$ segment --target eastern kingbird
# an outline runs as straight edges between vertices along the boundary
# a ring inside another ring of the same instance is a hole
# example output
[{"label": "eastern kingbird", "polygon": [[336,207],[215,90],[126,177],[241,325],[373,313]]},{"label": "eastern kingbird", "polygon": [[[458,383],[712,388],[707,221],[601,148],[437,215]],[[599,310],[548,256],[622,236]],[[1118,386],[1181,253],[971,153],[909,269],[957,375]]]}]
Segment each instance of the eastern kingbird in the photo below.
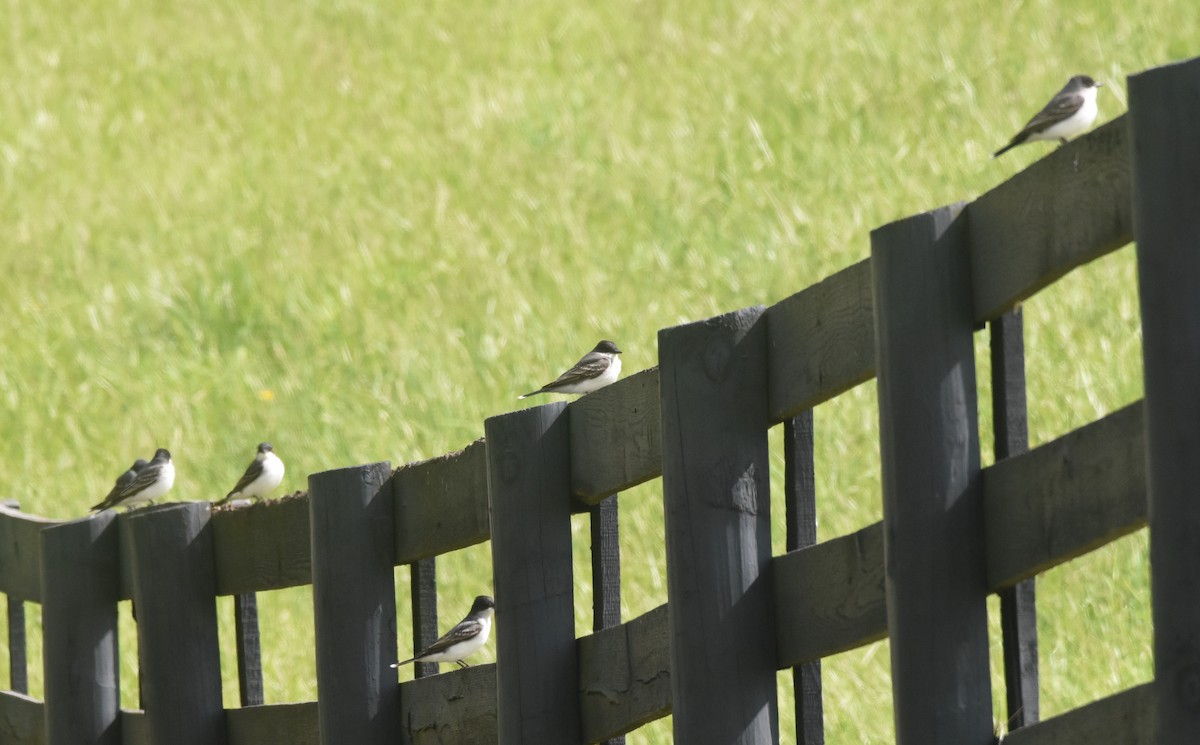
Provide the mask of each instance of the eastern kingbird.
[{"label": "eastern kingbird", "polygon": [[1096,101],[1098,89],[1102,84],[1085,75],[1078,75],[1071,78],[1061,91],[1016,134],[1009,143],[994,154],[994,158],[1023,143],[1041,140],[1058,140],[1064,146],[1069,138],[1081,133],[1093,124],[1098,112]]},{"label": "eastern kingbird", "polygon": [[144,465],[136,470],[134,475],[122,484],[130,472],[122,475],[106,499],[92,508],[93,512],[120,506],[130,507],[143,502],[150,502],[163,496],[172,488],[175,477],[175,470],[169,451],[159,448],[149,463],[140,460]]},{"label": "eastern kingbird", "polygon": [[603,340],[590,352],[578,361],[575,365],[552,382],[539,389],[517,397],[521,399],[543,393],[585,394],[599,389],[617,381],[621,368],[621,361],[618,356],[621,352],[613,341]]},{"label": "eastern kingbird", "polygon": [[134,479],[138,472],[142,470],[147,464],[146,460],[140,458],[135,460],[131,467],[117,478],[112,489],[100,504],[91,509],[96,510],[101,509],[116,497],[119,492]]},{"label": "eastern kingbird", "polygon": [[218,506],[237,498],[253,498],[257,501],[280,485],[285,472],[284,462],[274,454],[271,443],[263,442],[258,445],[257,454],[233,489],[223,498],[214,504]]},{"label": "eastern kingbird", "polygon": [[494,601],[490,596],[482,595],[476,597],[468,615],[434,643],[414,657],[392,664],[393,669],[412,662],[456,662],[461,668],[470,666],[462,659],[477,651],[485,644],[489,636],[494,612]]}]

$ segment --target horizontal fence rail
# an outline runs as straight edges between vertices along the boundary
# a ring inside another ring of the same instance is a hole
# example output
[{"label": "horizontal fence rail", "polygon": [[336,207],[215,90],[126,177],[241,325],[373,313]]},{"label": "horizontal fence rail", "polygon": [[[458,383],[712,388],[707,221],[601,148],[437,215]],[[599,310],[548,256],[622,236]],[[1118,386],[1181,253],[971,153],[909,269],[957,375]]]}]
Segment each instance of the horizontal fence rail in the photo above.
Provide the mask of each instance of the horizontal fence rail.
[{"label": "horizontal fence rail", "polygon": [[[1200,59],[1139,75],[1131,112],[1068,144],[973,202],[909,218],[874,232],[873,256],[779,302],[660,331],[660,363],[584,397],[490,418],[483,438],[460,451],[393,469],[384,462],[312,475],[308,492],[239,509],[212,510],[204,503],[166,505],[72,521],[48,520],[0,505],[0,590],[8,600],[13,691],[0,691],[0,742],[22,745],[208,743],[613,743],[645,723],[673,714],[676,741],[763,745],[780,741],[775,671],[794,669],[799,743],[822,744],[820,659],[890,637],[898,743],[990,742],[993,728],[985,596],[1020,591],[1015,613],[1033,614],[1031,578],[1149,525],[1153,554],[1156,680],[1039,723],[1036,672],[1009,671],[1032,710],[1014,721],[1005,743],[1200,742],[1193,656],[1200,657],[1200,627],[1173,614],[1193,608],[1200,566],[1186,529],[1195,523],[1194,482],[1181,467],[1199,462],[1200,424],[1194,382],[1200,366],[1200,209],[1200,140],[1160,136],[1199,118]],[[1077,267],[1136,240],[1142,287],[1147,397],[1033,449],[1024,449],[1023,372],[995,379],[1013,399],[994,465],[980,466],[973,333],[988,321],[1002,352],[1023,365],[1017,305]],[[490,541],[497,611],[497,662],[444,672],[418,667],[416,679],[397,685],[395,567],[412,566],[416,647],[437,635],[435,557]],[[879,376],[884,521],[815,543],[813,408]],[[312,585],[319,701],[262,706],[255,593]],[[663,477],[669,602],[620,623],[617,502],[629,488]],[[597,606],[594,633],[575,634],[571,516],[591,518]],[[121,600],[135,600],[144,711],[120,711],[115,612]],[[221,692],[215,599],[237,597],[242,708],[224,708]],[[42,603],[46,702],[24,693],[24,602]],[[787,428],[787,515],[770,516],[766,431],[782,423]],[[1025,629],[1005,640],[1037,658],[1028,617]],[[771,556],[771,529],[787,524],[788,552]]]}]

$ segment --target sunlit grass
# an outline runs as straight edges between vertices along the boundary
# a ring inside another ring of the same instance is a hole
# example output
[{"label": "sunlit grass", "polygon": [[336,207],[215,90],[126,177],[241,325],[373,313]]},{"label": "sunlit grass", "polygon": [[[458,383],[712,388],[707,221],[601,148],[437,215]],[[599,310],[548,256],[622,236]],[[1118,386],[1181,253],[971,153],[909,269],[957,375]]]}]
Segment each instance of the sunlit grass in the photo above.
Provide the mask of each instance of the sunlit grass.
[{"label": "sunlit grass", "polygon": [[[1174,0],[1139,6],[1084,2],[836,3],[609,2],[600,4],[443,2],[391,5],[362,0],[331,3],[66,3],[51,1],[0,6],[0,113],[0,422],[0,496],[18,498],[27,511],[54,517],[81,516],[133,459],[167,446],[177,457],[176,499],[211,499],[230,489],[261,439],[271,440],[289,467],[283,490],[304,489],[306,473],[389,458],[394,465],[460,448],[482,434],[484,417],[516,408],[515,394],[542,383],[603,337],[618,340],[629,372],[655,364],[657,329],[747,305],[774,302],[868,255],[868,230],[898,217],[980,194],[1051,148],[1032,144],[994,161],[989,156],[1074,72],[1087,72],[1108,83],[1100,101],[1102,121],[1124,110],[1124,75],[1195,53],[1200,4]],[[1133,254],[1125,249],[1027,304],[1031,438],[1042,443],[1142,395]],[[1135,537],[1089,562],[1055,571],[1044,589],[1043,712],[1059,711],[1150,676],[1144,546]],[[877,419],[872,383],[816,410],[821,539],[850,532],[880,518]],[[828,666],[826,719],[832,742],[882,742],[891,734],[886,643],[835,658]],[[268,701],[312,700],[311,592],[291,589],[262,598]],[[660,484],[621,495],[625,618],[666,601]],[[491,556],[483,545],[439,562],[443,628],[462,615]],[[670,742],[668,723],[632,734],[630,743]],[[408,634],[406,571],[397,572],[402,640]],[[586,520],[577,523],[577,573],[586,565]],[[222,604],[222,649],[231,651],[232,617]],[[1074,611],[1115,598],[1139,599],[1101,612]],[[226,653],[226,704],[236,703],[236,681]],[[581,576],[577,615],[586,627],[589,594]],[[132,680],[132,644],[123,644],[125,681]],[[791,703],[783,700],[787,742]]]}]

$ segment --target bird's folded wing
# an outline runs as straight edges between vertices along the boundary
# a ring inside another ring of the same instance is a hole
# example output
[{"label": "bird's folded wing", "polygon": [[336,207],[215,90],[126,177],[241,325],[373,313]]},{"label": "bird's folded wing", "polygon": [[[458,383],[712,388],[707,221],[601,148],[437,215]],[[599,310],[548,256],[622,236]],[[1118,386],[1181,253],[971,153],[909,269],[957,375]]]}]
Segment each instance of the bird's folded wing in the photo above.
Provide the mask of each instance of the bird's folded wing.
[{"label": "bird's folded wing", "polygon": [[454,645],[468,640],[475,637],[481,632],[482,625],[479,621],[471,619],[462,621],[426,649],[422,651],[418,658],[444,651]]},{"label": "bird's folded wing", "polygon": [[125,485],[116,496],[116,501],[135,495],[144,490],[155,483],[159,477],[161,472],[161,467],[157,465],[148,466],[139,471],[135,478]]},{"label": "bird's folded wing", "polygon": [[1084,98],[1080,93],[1076,95],[1057,97],[1027,123],[1022,131],[1035,131],[1044,129],[1070,117],[1076,113],[1084,103]]},{"label": "bird's folded wing", "polygon": [[226,496],[226,498],[240,492],[247,487],[263,473],[263,462],[255,458],[248,467],[243,475],[232,490]]},{"label": "bird's folded wing", "polygon": [[549,387],[558,387],[564,385],[592,379],[598,376],[608,369],[612,361],[610,356],[595,354],[588,354],[573,367],[558,377]]}]

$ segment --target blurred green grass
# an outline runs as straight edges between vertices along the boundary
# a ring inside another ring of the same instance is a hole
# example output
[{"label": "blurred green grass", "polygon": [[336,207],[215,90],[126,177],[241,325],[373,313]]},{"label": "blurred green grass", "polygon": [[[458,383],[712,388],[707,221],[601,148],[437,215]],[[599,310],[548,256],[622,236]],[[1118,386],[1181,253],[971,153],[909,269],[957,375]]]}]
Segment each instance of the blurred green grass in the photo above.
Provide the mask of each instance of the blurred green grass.
[{"label": "blurred green grass", "polygon": [[[603,337],[618,340],[629,372],[653,365],[657,329],[750,304],[774,302],[867,255],[870,228],[941,204],[975,197],[1051,149],[1033,144],[994,161],[989,156],[1074,72],[1088,72],[1110,85],[1100,96],[1102,122],[1123,111],[1125,75],[1195,53],[1200,4],[1169,0],[1132,6],[1111,2],[799,3],[620,0],[590,7],[557,4],[306,2],[46,2],[0,6],[0,226],[0,350],[0,497],[18,498],[26,510],[58,518],[82,515],[132,459],[169,446],[179,467],[175,499],[214,499],[232,486],[260,440],[271,440],[289,466],[284,490],[303,489],[307,472],[387,458],[395,465],[457,449],[481,435],[483,418],[516,408],[515,394],[546,381]],[[1069,277],[1027,305],[1031,438],[1043,442],[1141,396],[1140,345],[1132,252],[1127,249]],[[1041,596],[1043,714],[1059,712],[1151,676],[1144,533],[1046,575]],[[848,532],[880,518],[875,388],[869,384],[817,409],[821,539]],[[892,738],[887,649],[884,642],[826,661],[827,728],[831,742],[884,742]],[[311,594],[302,588],[262,596],[268,702],[314,699]],[[660,493],[652,483],[622,495],[625,618],[666,601]],[[473,595],[487,590],[488,548],[480,545],[440,561],[443,627],[461,616]],[[582,633],[590,619],[586,521],[577,518],[577,619]],[[221,601],[227,705],[235,705],[231,602]],[[670,742],[669,721],[632,734],[630,743]],[[126,681],[132,681],[135,641],[128,618],[122,634]],[[407,632],[407,572],[397,571],[402,639]],[[986,385],[981,383],[981,429],[991,427]],[[986,381],[987,359],[980,339],[980,381]],[[784,733],[792,720],[784,682]]]}]

